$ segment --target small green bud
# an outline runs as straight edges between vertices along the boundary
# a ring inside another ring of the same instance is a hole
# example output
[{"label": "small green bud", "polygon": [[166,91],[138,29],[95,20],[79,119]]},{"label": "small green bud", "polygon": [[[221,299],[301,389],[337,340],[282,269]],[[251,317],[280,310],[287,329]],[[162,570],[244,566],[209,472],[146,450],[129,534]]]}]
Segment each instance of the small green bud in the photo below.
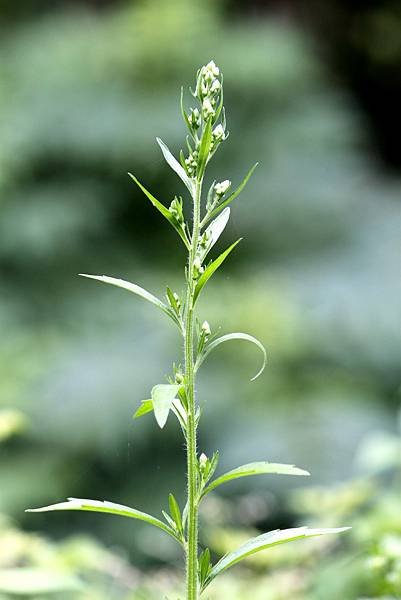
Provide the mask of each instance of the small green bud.
[{"label": "small green bud", "polygon": [[180,385],[184,383],[184,375],[180,372],[176,372],[175,375],[175,382]]}]

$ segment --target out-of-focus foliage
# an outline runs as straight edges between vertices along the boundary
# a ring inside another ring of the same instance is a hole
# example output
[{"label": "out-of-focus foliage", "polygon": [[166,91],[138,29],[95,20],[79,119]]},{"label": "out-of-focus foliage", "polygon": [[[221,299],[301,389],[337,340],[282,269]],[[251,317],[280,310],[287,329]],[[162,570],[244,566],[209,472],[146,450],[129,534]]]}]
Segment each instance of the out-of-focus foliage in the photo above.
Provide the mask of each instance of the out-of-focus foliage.
[{"label": "out-of-focus foliage", "polygon": [[[136,600],[169,593],[174,552],[143,525],[128,527],[120,520],[84,515],[38,516],[22,514],[26,507],[56,502],[70,495],[124,502],[152,512],[172,486],[181,498],[186,484],[181,477],[184,457],[171,423],[162,439],[152,419],[139,428],[130,418],[142,399],[149,397],[149,384],[170,372],[171,345],[181,346],[177,335],[156,311],[125,293],[76,278],[78,272],[106,273],[132,280],[162,296],[163,283],[175,279],[179,291],[182,257],[172,254],[172,233],[125,173],[141,173],[147,187],[167,203],[184,188],[166,170],[154,137],[161,136],[175,152],[183,142],[184,127],[179,127],[176,89],[189,81],[195,67],[212,58],[224,68],[230,135],[225,154],[216,158],[216,170],[237,184],[256,160],[261,162],[244,195],[233,202],[233,222],[222,243],[246,231],[241,250],[230,261],[231,271],[211,283],[208,297],[199,299],[200,312],[207,302],[212,329],[249,331],[267,344],[269,359],[267,374],[250,385],[258,352],[246,344],[218,349],[213,362],[206,362],[200,385],[207,429],[199,448],[212,454],[218,431],[222,472],[254,459],[296,463],[312,472],[311,484],[321,486],[353,477],[350,461],[361,439],[376,428],[394,434],[399,372],[398,308],[399,282],[395,276],[399,181],[379,171],[364,120],[351,96],[331,77],[310,38],[285,19],[231,20],[218,2],[189,3],[182,0],[120,2],[103,11],[70,5],[2,29],[0,73],[0,408],[0,512],[15,518],[1,526],[28,545],[39,537],[19,530],[42,530],[63,537],[93,533],[105,544],[92,552],[121,557],[121,547],[142,567],[156,569],[159,588],[149,592],[154,570],[132,596]],[[351,588],[361,595],[394,594],[385,580],[397,558],[387,558],[397,546],[394,519],[396,484],[376,486],[376,476],[317,493],[321,509],[332,500],[333,513],[312,514],[318,525],[334,526],[334,507],[345,505],[341,522],[349,515],[354,527],[351,540],[333,551],[331,591],[345,563]],[[251,496],[243,497],[240,483],[227,488],[222,506],[215,498],[205,513],[212,524],[214,512],[229,511],[235,538],[242,535],[236,525],[263,530],[296,525],[300,508],[283,503],[292,483],[273,477],[266,493],[266,481],[255,481]],[[257,598],[271,589],[272,598],[322,598],[311,567],[318,551],[327,552],[312,542],[290,546],[287,559],[278,548],[249,569]],[[41,548],[51,546],[51,559],[23,559],[28,568],[51,568],[50,561],[61,561],[60,575],[91,582],[86,598],[107,598],[108,570],[94,572],[85,559],[64,559],[70,540],[57,544],[40,537]],[[238,571],[209,589],[216,597],[245,598],[249,588],[248,571]],[[359,576],[369,555],[377,566],[385,555],[385,569],[363,571],[376,573],[371,587]],[[225,521],[215,550],[236,545]],[[312,491],[297,496],[310,514]],[[125,588],[116,583],[116,597],[124,599]],[[381,466],[377,447],[369,462]],[[273,574],[264,570],[276,561],[280,568]],[[384,443],[379,452],[390,455],[394,450]],[[221,414],[228,424],[221,432]],[[20,560],[1,567],[15,568]]]}]

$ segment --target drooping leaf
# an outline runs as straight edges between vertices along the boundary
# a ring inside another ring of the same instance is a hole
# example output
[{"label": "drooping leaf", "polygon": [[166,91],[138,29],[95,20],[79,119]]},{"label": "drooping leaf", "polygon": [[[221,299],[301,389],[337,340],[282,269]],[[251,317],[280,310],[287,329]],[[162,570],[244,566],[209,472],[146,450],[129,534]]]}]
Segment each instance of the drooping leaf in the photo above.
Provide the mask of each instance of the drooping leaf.
[{"label": "drooping leaf", "polygon": [[153,387],[151,393],[154,412],[156,420],[160,428],[163,428],[166,423],[170,409],[172,408],[173,402],[180,388],[180,385],[170,384],[158,384]]},{"label": "drooping leaf", "polygon": [[310,476],[309,472],[294,466],[286,464],[272,463],[265,461],[249,463],[232,470],[220,476],[211,482],[202,492],[202,498],[204,496],[219,486],[230,481],[243,477],[266,474],[276,474],[302,476]]},{"label": "drooping leaf", "polygon": [[198,164],[198,168],[197,173],[198,180],[201,180],[204,174],[209,154],[212,138],[212,119],[210,118],[207,122],[203,132],[201,141],[199,149]]},{"label": "drooping leaf", "polygon": [[229,219],[230,215],[230,208],[228,207],[222,211],[205,230],[205,234],[207,235],[207,244],[200,254],[200,259],[202,263],[211,249],[218,240],[225,228]]},{"label": "drooping leaf", "polygon": [[235,242],[228,248],[217,258],[209,265],[206,268],[198,280],[195,287],[193,303],[195,304],[203,288],[207,282],[214,273],[221,265],[234,248],[240,241],[241,241],[242,237]]},{"label": "drooping leaf", "polygon": [[214,217],[233,201],[238,195],[242,192],[257,166],[259,165],[256,162],[249,171],[239,186],[220,204],[208,215],[206,221],[208,221]]},{"label": "drooping leaf", "polygon": [[179,506],[173,494],[169,493],[169,503],[170,513],[176,525],[177,529],[177,531],[181,534],[183,533],[183,529],[181,513]]},{"label": "drooping leaf", "polygon": [[79,273],[80,276],[95,280],[125,289],[141,297],[155,305],[171,318],[181,331],[181,326],[174,312],[167,307],[164,303],[152,294],[143,288],[133,283],[120,279],[103,275],[99,276]]},{"label": "drooping leaf", "polygon": [[136,419],[141,417],[153,411],[153,403],[151,399],[147,399],[142,401],[141,404],[134,414],[132,419]]},{"label": "drooping leaf", "polygon": [[184,183],[192,195],[193,191],[193,183],[181,165],[172,154],[164,142],[160,138],[156,138],[157,141],[162,151],[164,157],[166,161],[172,169],[180,178]]},{"label": "drooping leaf", "polygon": [[180,225],[172,214],[166,206],[165,206],[152,195],[141,183],[132,173],[127,173],[143,192],[153,205],[157,209],[179,234],[185,245],[189,250],[189,243],[184,230]]},{"label": "drooping leaf", "polygon": [[307,527],[301,527],[282,530],[278,529],[261,535],[249,540],[235,551],[227,554],[212,568],[203,587],[203,589],[217,576],[239,562],[253,554],[277,545],[303,538],[312,537],[329,534],[338,534],[350,529],[349,527],[325,529],[310,529]]},{"label": "drooping leaf", "polygon": [[146,522],[164,531],[176,539],[178,539],[174,531],[164,523],[158,519],[148,514],[126,506],[106,501],[99,501],[86,499],[72,498],[68,498],[68,501],[48,506],[35,509],[29,509],[25,512],[45,512],[71,510],[99,512],[128,517]]},{"label": "drooping leaf", "polygon": [[262,353],[263,357],[263,362],[261,367],[255,376],[250,380],[252,381],[259,377],[263,371],[266,365],[267,360],[267,356],[266,351],[264,347],[260,341],[255,337],[245,333],[239,332],[234,332],[236,333],[227,334],[213,340],[204,347],[203,352],[199,356],[196,363],[196,369],[198,369],[210,352],[222,343],[233,340],[243,340],[248,341],[254,344],[259,348]]}]

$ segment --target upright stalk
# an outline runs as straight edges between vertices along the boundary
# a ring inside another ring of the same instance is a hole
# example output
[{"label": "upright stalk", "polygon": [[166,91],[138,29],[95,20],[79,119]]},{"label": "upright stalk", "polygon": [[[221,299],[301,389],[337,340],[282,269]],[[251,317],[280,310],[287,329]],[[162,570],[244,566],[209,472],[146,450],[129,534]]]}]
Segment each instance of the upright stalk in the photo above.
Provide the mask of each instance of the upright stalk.
[{"label": "upright stalk", "polygon": [[186,554],[186,576],[187,600],[198,600],[199,594],[197,559],[198,549],[198,481],[197,458],[197,436],[194,363],[194,312],[193,307],[194,285],[194,261],[199,239],[200,223],[200,204],[202,184],[202,180],[196,180],[193,198],[193,225],[191,243],[188,260],[185,323],[185,382],[188,407],[187,418],[187,436],[188,518]]}]

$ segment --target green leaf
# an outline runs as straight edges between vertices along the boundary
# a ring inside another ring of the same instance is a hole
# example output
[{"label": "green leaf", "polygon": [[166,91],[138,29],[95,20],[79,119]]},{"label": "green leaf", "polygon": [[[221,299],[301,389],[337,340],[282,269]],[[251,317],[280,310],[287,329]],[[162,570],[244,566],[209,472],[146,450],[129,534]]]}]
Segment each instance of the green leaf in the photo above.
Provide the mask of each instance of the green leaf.
[{"label": "green leaf", "polygon": [[167,420],[169,412],[172,407],[173,402],[181,386],[172,384],[158,384],[153,387],[151,393],[154,412],[156,420],[160,428],[163,428]]},{"label": "green leaf", "polygon": [[79,273],[80,276],[116,286],[129,291],[141,297],[155,305],[171,318],[181,331],[181,326],[175,314],[160,300],[148,291],[133,283],[120,279],[103,275],[99,276]]},{"label": "green leaf", "polygon": [[147,197],[155,208],[159,211],[178,233],[186,246],[189,250],[190,246],[184,230],[176,220],[167,207],[165,206],[152,195],[141,183],[132,173],[127,173],[143,192]]},{"label": "green leaf", "polygon": [[99,501],[86,499],[68,498],[68,502],[64,502],[40,508],[26,510],[26,512],[44,512],[69,510],[90,511],[99,512],[128,517],[146,522],[164,531],[176,539],[178,539],[174,531],[164,523],[158,519],[148,514],[126,506],[106,501]]},{"label": "green leaf", "polygon": [[230,208],[228,207],[222,211],[205,230],[208,239],[207,244],[200,254],[200,259],[202,263],[211,249],[218,240],[225,228],[229,219],[230,215]]},{"label": "green leaf", "polygon": [[192,195],[193,193],[193,183],[186,173],[181,164],[177,161],[168,148],[160,138],[156,138],[157,141],[162,151],[164,157],[166,161],[172,169],[179,176],[186,186]]},{"label": "green leaf", "polygon": [[265,461],[249,463],[232,470],[220,476],[210,483],[202,492],[202,498],[204,496],[219,486],[230,481],[243,477],[266,474],[276,474],[302,476],[310,476],[309,472],[294,466],[286,464],[272,463]]},{"label": "green leaf", "polygon": [[242,192],[253,173],[259,163],[255,163],[249,171],[239,186],[231,194],[208,215],[206,220],[203,224],[208,221],[214,217],[229,204]]},{"label": "green leaf", "polygon": [[263,361],[262,365],[260,369],[257,373],[251,380],[252,381],[259,377],[263,371],[266,365],[267,359],[266,351],[264,347],[260,341],[255,337],[245,333],[239,332],[228,334],[215,339],[210,342],[204,347],[203,352],[199,356],[196,362],[195,368],[197,370],[211,351],[221,344],[228,341],[235,340],[243,340],[248,341],[254,344],[259,348],[262,353],[263,357]]},{"label": "green leaf", "polygon": [[202,586],[206,579],[211,569],[210,552],[209,548],[205,548],[199,557],[198,562],[198,566],[200,582]]},{"label": "green leaf", "polygon": [[209,153],[212,139],[212,119],[210,118],[207,122],[203,132],[199,149],[197,176],[199,181],[201,180],[204,174],[207,162],[209,157]]},{"label": "green leaf", "polygon": [[153,411],[153,403],[151,399],[147,399],[142,401],[141,404],[134,414],[132,419],[136,419],[141,417]]},{"label": "green leaf", "polygon": [[239,562],[253,554],[277,545],[303,538],[323,535],[340,533],[350,529],[349,527],[325,529],[310,529],[307,527],[300,527],[283,530],[278,529],[261,535],[249,540],[235,551],[227,554],[212,568],[203,587],[203,589],[217,576]]},{"label": "green leaf", "polygon": [[178,532],[181,534],[183,533],[183,528],[181,514],[179,506],[173,494],[169,493],[169,503],[170,513],[177,527]]},{"label": "green leaf", "polygon": [[184,108],[184,90],[181,86],[180,103],[181,113],[184,121],[188,129],[192,136],[192,129],[187,115]]},{"label": "green leaf", "polygon": [[214,273],[221,265],[234,248],[240,241],[241,241],[242,237],[235,242],[228,248],[216,259],[208,266],[197,281],[194,293],[193,304],[195,305],[197,299],[203,288],[207,282]]}]

